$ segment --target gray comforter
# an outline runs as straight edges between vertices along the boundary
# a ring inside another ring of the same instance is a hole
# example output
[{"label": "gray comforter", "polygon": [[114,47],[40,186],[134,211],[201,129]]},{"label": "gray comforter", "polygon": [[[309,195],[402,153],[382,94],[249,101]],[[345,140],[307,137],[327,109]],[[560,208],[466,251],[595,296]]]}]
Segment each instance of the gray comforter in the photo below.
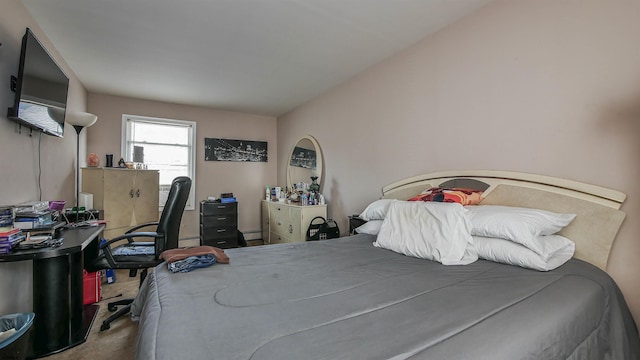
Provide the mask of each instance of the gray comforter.
[{"label": "gray comforter", "polygon": [[163,263],[148,275],[133,305],[132,316],[140,319],[136,353],[136,359],[387,359],[640,359],[640,347],[637,331],[620,291],[607,274],[582,261],[572,260],[554,271],[545,273],[481,260],[467,266],[445,266],[435,262],[408,257],[371,246],[374,238],[365,234],[351,237],[315,242],[274,245],[227,250],[231,265],[217,265],[187,273],[171,273]]}]

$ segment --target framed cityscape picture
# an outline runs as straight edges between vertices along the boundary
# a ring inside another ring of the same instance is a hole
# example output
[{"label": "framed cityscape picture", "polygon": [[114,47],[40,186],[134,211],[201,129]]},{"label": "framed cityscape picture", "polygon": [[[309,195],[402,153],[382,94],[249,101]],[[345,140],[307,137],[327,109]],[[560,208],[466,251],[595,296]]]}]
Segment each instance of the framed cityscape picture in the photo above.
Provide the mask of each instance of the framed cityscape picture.
[{"label": "framed cityscape picture", "polygon": [[261,141],[242,140],[215,138],[205,138],[205,161],[222,161],[245,162],[268,162],[268,143]]},{"label": "framed cityscape picture", "polygon": [[303,148],[301,147],[295,146],[290,161],[290,165],[292,166],[304,168],[312,170],[316,170],[316,154],[315,150]]}]

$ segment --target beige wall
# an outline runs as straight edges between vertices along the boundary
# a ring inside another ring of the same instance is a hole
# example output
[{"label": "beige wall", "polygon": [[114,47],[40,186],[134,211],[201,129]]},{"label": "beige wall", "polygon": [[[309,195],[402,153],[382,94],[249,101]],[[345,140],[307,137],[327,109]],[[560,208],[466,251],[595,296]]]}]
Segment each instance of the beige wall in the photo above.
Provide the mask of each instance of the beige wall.
[{"label": "beige wall", "polygon": [[[199,107],[172,104],[90,93],[88,97],[88,111],[98,115],[99,121],[87,131],[87,151],[97,153],[103,165],[105,160],[105,154],[110,153],[114,154],[114,164],[121,156],[121,130],[123,114],[192,121],[198,122],[196,128],[197,133],[195,193],[197,203],[211,195],[219,197],[221,193],[232,192],[238,199],[239,229],[250,236],[252,232],[259,234],[261,228],[260,211],[260,201],[263,197],[265,184],[276,183],[276,160],[277,149],[276,138],[276,118],[270,117],[223,111]],[[213,138],[242,139],[268,142],[268,162],[224,162],[204,161],[204,137]],[[195,210],[186,212],[183,218],[180,239],[197,238],[199,234],[199,223],[198,206]]]},{"label": "beige wall", "polygon": [[278,119],[278,178],[283,182],[288,151],[298,137],[307,133],[317,137],[324,155],[325,171],[323,190],[328,199],[330,216],[340,221],[342,232],[347,230],[346,216],[359,212],[371,201],[379,196],[381,187],[395,180],[427,172],[462,169],[490,169],[526,172],[571,179],[617,189],[627,193],[628,199],[622,208],[628,215],[610,256],[609,271],[620,285],[636,318],[640,320],[640,240],[640,185],[640,46],[639,1],[605,0],[511,0],[492,3],[478,12],[449,27]]},{"label": "beige wall", "polygon": [[[70,78],[70,83],[67,106],[72,111],[84,111],[86,104],[86,91],[20,1],[2,1],[0,7],[0,102],[0,156],[2,167],[0,174],[0,204],[15,204],[42,199],[47,200],[65,200],[69,205],[75,201],[75,173],[76,133],[70,125],[65,127],[64,139],[36,133],[30,136],[28,128],[19,133],[17,124],[6,118],[7,108],[12,106],[15,94],[9,90],[9,80],[11,75],[17,75],[22,38],[28,26],[61,66]],[[0,314],[15,312],[30,311],[32,304],[31,262],[25,261],[14,263],[0,263],[0,295]],[[81,153],[84,149],[84,132],[81,137]],[[5,294],[15,294],[15,296],[5,296]]]}]

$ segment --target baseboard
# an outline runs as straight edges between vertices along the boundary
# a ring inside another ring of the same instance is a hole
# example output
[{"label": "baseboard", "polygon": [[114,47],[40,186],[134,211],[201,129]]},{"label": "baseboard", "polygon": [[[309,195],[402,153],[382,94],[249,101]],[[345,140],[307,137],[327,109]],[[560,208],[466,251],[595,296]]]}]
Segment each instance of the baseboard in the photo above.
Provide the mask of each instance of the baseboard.
[{"label": "baseboard", "polygon": [[245,240],[249,241],[254,240],[262,240],[262,231],[260,230],[251,230],[249,231],[243,231],[243,233]]},{"label": "baseboard", "polygon": [[198,246],[200,245],[200,241],[199,237],[190,237],[192,238],[179,239],[179,245],[177,245],[181,248]]}]

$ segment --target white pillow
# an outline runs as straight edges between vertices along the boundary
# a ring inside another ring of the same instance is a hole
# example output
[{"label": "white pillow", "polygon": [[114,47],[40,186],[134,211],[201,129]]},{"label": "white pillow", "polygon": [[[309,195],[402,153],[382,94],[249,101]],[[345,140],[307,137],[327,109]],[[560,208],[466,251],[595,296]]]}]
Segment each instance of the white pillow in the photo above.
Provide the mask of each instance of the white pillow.
[{"label": "white pillow", "polygon": [[373,221],[369,221],[358,227],[355,230],[357,233],[362,234],[378,235],[380,229],[383,222],[383,220],[371,220]]},{"label": "white pillow", "polygon": [[536,239],[537,236],[554,234],[566,226],[575,218],[576,214],[560,214],[537,209],[491,205],[478,205],[476,206],[467,206],[467,208],[472,226],[471,235],[478,236],[500,238],[513,241],[519,243],[541,255],[543,255],[544,250]]},{"label": "white pillow", "polygon": [[362,219],[366,221],[377,220],[384,220],[389,207],[391,203],[398,201],[394,199],[381,199],[373,202],[367,206],[359,216]]},{"label": "white pillow", "polygon": [[386,217],[382,224],[381,228],[374,246],[386,249],[409,256],[437,261],[445,265],[462,265],[471,263],[477,260],[477,254],[473,251],[472,240],[470,233],[471,226],[466,216],[464,207],[456,203],[420,202],[412,202],[398,201],[390,204]]},{"label": "white pillow", "polygon": [[479,258],[501,263],[508,264],[541,271],[547,271],[552,270],[560,266],[572,258],[575,251],[575,246],[574,242],[564,237],[557,235],[549,235],[545,236],[538,236],[537,241],[543,244],[545,250],[545,254],[541,255],[520,244],[504,239],[473,236],[474,246]]}]

